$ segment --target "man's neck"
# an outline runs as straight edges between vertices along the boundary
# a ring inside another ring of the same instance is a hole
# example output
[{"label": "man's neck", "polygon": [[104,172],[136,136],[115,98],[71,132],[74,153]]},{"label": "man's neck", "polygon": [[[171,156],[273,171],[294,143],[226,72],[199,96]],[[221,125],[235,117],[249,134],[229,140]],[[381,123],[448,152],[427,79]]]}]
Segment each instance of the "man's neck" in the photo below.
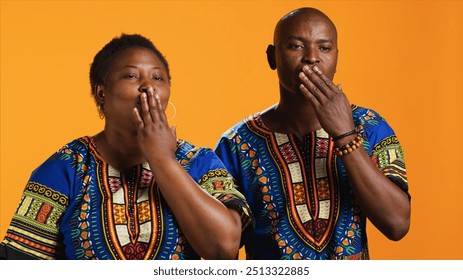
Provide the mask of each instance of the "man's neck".
[{"label": "man's neck", "polygon": [[289,98],[281,98],[279,103],[269,109],[262,114],[262,120],[269,130],[280,133],[296,135],[299,139],[313,131],[320,129],[321,126],[311,104],[306,100],[297,100]]}]

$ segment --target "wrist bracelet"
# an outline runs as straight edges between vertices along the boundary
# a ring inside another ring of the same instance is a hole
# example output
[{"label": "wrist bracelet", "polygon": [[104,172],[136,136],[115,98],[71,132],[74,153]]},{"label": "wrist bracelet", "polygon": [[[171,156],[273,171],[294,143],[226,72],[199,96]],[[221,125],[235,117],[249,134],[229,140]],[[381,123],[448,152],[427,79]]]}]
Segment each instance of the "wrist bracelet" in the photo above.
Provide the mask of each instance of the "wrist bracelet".
[{"label": "wrist bracelet", "polygon": [[351,153],[362,145],[363,141],[363,138],[359,135],[357,135],[355,139],[341,147],[335,147],[334,152],[339,156],[343,156]]},{"label": "wrist bracelet", "polygon": [[357,133],[357,129],[354,129],[354,130],[347,132],[338,136],[332,138],[333,141],[337,141],[348,136],[352,135]]}]

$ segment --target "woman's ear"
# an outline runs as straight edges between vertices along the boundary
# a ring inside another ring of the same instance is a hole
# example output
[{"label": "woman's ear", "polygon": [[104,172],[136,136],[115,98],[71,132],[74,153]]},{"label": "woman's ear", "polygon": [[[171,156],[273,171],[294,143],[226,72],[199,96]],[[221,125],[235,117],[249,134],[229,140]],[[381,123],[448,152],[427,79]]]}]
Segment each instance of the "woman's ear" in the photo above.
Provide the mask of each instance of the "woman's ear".
[{"label": "woman's ear", "polygon": [[271,44],[269,45],[268,46],[266,52],[267,56],[267,60],[269,65],[272,70],[275,70],[276,68],[275,51],[275,47]]},{"label": "woman's ear", "polygon": [[94,90],[96,99],[100,105],[104,103],[105,96],[104,89],[102,85],[96,85]]},{"label": "woman's ear", "polygon": [[96,85],[94,89],[94,92],[97,105],[100,119],[104,119],[105,117],[105,96],[104,89],[103,85]]}]

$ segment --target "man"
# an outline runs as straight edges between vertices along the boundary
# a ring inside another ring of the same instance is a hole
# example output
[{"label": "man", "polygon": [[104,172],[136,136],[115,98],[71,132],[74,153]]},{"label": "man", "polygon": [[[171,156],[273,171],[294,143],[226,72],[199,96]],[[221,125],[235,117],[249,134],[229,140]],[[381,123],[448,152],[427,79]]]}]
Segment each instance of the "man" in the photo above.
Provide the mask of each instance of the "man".
[{"label": "man", "polygon": [[402,149],[393,131],[383,118],[372,110],[350,104],[340,85],[336,86],[332,82],[336,69],[338,52],[336,27],[324,13],[312,8],[301,8],[287,14],[277,24],[274,35],[274,44],[267,47],[267,55],[270,68],[277,71],[279,79],[280,97],[279,103],[238,123],[223,135],[216,146],[216,152],[237,181],[250,206],[256,220],[255,228],[249,231],[245,246],[248,259],[369,259],[366,231],[367,218],[390,240],[400,240],[408,232],[410,221],[410,198]]}]

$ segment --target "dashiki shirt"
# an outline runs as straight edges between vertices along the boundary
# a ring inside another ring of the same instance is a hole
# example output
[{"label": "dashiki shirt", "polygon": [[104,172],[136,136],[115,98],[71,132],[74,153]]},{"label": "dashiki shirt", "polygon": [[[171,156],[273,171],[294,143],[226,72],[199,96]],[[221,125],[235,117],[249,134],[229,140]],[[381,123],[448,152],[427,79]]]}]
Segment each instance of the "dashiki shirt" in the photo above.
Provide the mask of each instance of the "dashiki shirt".
[{"label": "dashiki shirt", "polygon": [[[301,142],[295,135],[270,132],[262,121],[260,113],[256,113],[243,120],[223,134],[216,147],[216,152],[239,185],[239,189],[245,196],[255,219],[255,228],[249,230],[245,246],[247,259],[369,259],[366,231],[366,218],[357,205],[344,168],[340,159],[335,153],[332,138],[322,129],[308,133]],[[408,194],[408,186],[402,149],[391,127],[374,111],[353,105],[352,110],[355,126],[362,125],[360,133],[364,140],[363,145],[381,172],[399,186]]]},{"label": "dashiki shirt", "polygon": [[[170,209],[159,190],[148,163],[135,166],[126,174],[122,174],[104,161],[90,137],[82,137],[66,145],[33,172],[23,194],[18,208],[7,231],[3,244],[19,251],[41,259],[199,259],[183,235]],[[241,216],[243,229],[251,222],[249,209],[244,197],[237,191],[234,181],[214,152],[210,149],[196,147],[184,141],[178,141],[176,152],[177,159],[190,176],[206,191],[225,205],[238,210]]]}]

